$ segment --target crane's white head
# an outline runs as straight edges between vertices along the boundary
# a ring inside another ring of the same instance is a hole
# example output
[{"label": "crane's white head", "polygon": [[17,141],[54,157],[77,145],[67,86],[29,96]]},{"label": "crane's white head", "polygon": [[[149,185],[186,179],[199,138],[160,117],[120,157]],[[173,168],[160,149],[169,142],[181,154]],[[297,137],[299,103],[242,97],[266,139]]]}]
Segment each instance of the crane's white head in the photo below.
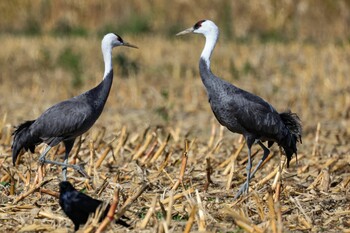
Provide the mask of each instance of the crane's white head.
[{"label": "crane's white head", "polygon": [[112,48],[118,46],[125,46],[134,48],[138,48],[138,47],[129,43],[124,41],[120,36],[113,33],[109,33],[105,35],[102,41],[102,46],[103,48],[106,47]]},{"label": "crane's white head", "polygon": [[219,34],[219,30],[215,23],[209,20],[200,20],[192,27],[180,32],[176,34],[177,36],[186,34],[191,33],[195,33],[202,34],[204,35],[206,39],[206,43],[202,52],[201,56],[205,61],[207,64],[209,68],[210,66],[210,58],[213,50],[217,41]]},{"label": "crane's white head", "polygon": [[200,20],[192,27],[180,32],[176,34],[177,36],[186,34],[191,33],[195,33],[202,34],[207,37],[208,36],[213,35],[217,37],[219,33],[219,30],[215,23],[210,20]]},{"label": "crane's white head", "polygon": [[112,51],[113,47],[121,46],[125,46],[133,48],[138,48],[138,47],[129,43],[125,41],[119,36],[113,33],[107,33],[102,40],[101,46],[104,59],[105,67],[104,78],[109,74],[112,69]]}]

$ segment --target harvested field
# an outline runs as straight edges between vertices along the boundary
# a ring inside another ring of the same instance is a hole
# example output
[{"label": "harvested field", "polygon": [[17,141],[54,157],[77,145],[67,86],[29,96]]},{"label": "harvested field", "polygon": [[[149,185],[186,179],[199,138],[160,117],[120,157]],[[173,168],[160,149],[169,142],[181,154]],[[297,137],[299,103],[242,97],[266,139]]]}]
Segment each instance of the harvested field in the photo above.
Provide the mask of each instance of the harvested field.
[{"label": "harvested field", "polygon": [[[350,232],[350,44],[333,42],[311,43],[298,41],[278,42],[263,42],[257,39],[243,42],[221,38],[212,56],[212,71],[224,79],[267,100],[279,111],[289,109],[299,114],[303,124],[303,144],[298,144],[298,162],[293,157],[289,169],[285,167],[285,157],[276,145],[272,146],[270,156],[252,180],[250,193],[237,200],[232,199],[246,177],[247,149],[241,136],[230,132],[218,124],[210,109],[204,87],[198,74],[198,60],[205,38],[193,35],[181,38],[145,34],[141,36],[127,34],[121,36],[127,41],[138,45],[139,49],[116,48],[113,52],[115,73],[113,85],[103,113],[94,126],[76,142],[70,156],[70,163],[83,164],[91,178],[87,179],[68,168],[68,179],[76,188],[97,199],[112,202],[116,190],[119,190],[116,216],[124,212],[130,218],[131,230],[114,224],[107,225],[106,232]],[[17,166],[12,166],[11,147],[13,127],[25,120],[34,119],[53,104],[86,91],[100,82],[103,74],[103,66],[99,36],[71,37],[58,37],[48,34],[36,36],[1,34],[0,75],[0,228],[5,232],[73,232],[73,225],[58,205],[58,184],[61,178],[61,168],[53,165],[39,166],[37,160],[45,145],[38,146],[34,154],[27,152],[22,155]],[[50,151],[48,158],[62,161],[65,150],[61,144]],[[94,232],[101,224],[91,220],[80,232]],[[253,146],[253,167],[262,156],[261,147]]]}]

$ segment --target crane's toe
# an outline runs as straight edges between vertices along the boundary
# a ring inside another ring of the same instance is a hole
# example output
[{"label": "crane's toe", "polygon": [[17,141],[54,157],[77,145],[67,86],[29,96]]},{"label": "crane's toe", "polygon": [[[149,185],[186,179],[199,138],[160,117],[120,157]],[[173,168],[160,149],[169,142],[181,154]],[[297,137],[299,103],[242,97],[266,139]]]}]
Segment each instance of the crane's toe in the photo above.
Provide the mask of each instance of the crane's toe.
[{"label": "crane's toe", "polygon": [[242,184],[239,190],[235,196],[234,199],[237,199],[239,197],[243,194],[248,194],[249,190],[249,183],[247,181],[243,184]]},{"label": "crane's toe", "polygon": [[81,165],[73,165],[72,168],[82,174],[84,177],[89,178],[91,177],[89,176]]}]

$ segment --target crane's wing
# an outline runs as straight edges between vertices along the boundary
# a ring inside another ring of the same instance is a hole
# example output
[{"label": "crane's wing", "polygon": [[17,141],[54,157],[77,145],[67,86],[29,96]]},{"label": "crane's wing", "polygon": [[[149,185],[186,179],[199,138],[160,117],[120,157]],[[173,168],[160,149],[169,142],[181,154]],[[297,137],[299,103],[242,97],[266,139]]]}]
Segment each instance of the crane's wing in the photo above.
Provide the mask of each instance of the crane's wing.
[{"label": "crane's wing", "polygon": [[238,123],[247,131],[264,138],[275,138],[278,133],[281,132],[281,128],[283,128],[283,124],[277,111],[267,102],[261,98],[257,96],[243,90],[239,89],[232,97],[229,104],[230,112],[232,112]]},{"label": "crane's wing", "polygon": [[44,140],[50,138],[56,137],[60,137],[64,138],[84,132],[87,125],[91,126],[88,121],[93,112],[92,108],[84,102],[80,101],[76,99],[72,99],[65,101],[61,102],[51,107],[44,112],[33,124],[31,128],[32,134],[38,136]]}]

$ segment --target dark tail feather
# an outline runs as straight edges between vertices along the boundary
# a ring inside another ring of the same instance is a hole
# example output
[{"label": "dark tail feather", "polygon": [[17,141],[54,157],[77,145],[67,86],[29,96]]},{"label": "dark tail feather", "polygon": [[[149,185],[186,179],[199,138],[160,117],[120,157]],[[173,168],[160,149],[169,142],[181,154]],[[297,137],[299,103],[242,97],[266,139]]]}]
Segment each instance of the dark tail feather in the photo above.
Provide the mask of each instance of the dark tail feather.
[{"label": "dark tail feather", "polygon": [[293,154],[296,154],[296,158],[297,156],[297,150],[296,143],[298,142],[302,143],[302,127],[300,118],[296,114],[289,111],[281,113],[280,112],[280,116],[282,120],[286,126],[289,130],[290,133],[286,136],[284,142],[282,143],[282,147],[283,147],[287,157],[287,167],[289,167],[289,163],[291,159]]},{"label": "dark tail feather", "polygon": [[33,121],[27,121],[19,125],[13,133],[14,136],[12,146],[12,155],[13,165],[15,165],[18,156],[22,148],[26,150],[30,150],[33,154],[34,152],[35,146],[39,141],[33,138],[32,137],[28,129],[35,122]]}]

